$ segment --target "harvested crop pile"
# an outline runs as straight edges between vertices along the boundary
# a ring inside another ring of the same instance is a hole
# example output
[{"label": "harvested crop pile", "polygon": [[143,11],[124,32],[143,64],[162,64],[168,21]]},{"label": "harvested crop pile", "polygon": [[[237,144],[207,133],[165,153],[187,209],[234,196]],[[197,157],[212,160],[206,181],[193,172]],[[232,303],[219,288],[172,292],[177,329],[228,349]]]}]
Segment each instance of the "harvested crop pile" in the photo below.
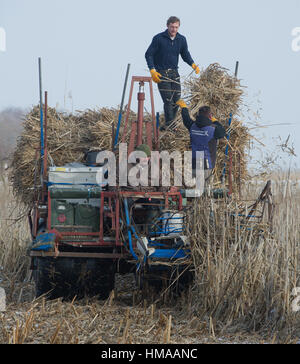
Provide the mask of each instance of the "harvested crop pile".
[{"label": "harvested crop pile", "polygon": [[[232,172],[234,184],[234,191],[239,180],[245,180],[247,177],[245,149],[251,137],[248,128],[238,119],[240,107],[242,103],[243,90],[239,80],[228,73],[226,69],[217,64],[212,64],[207,68],[201,72],[201,76],[189,78],[185,83],[184,91],[186,95],[187,103],[191,117],[194,119],[200,107],[206,105],[211,107],[213,115],[226,127],[227,133],[230,133],[229,146],[229,152],[232,152]],[[181,115],[179,114],[172,125],[176,127],[176,135],[174,139],[174,132],[168,130],[162,134],[160,139],[161,149],[172,151],[177,150],[183,151],[190,150],[190,139],[188,131],[183,125]],[[229,164],[225,156],[226,142],[222,140],[219,145],[217,162],[215,168],[216,182],[220,181],[225,161],[227,165],[226,170],[228,171]],[[228,126],[231,112],[233,116],[231,126]]]},{"label": "harvested crop pile", "polygon": [[[49,165],[61,166],[67,163],[76,162],[82,162],[85,154],[88,150],[99,149],[111,149],[112,124],[115,119],[116,111],[112,109],[103,108],[99,110],[89,110],[73,115],[62,113],[57,111],[53,108],[48,107],[47,114],[47,126],[48,159]],[[39,107],[35,106],[32,110],[25,118],[23,125],[24,129],[17,142],[17,146],[13,156],[10,178],[15,194],[26,204],[31,204],[34,196],[34,185],[40,186],[40,120]]]},{"label": "harvested crop pile", "polygon": [[[215,116],[226,128],[230,133],[228,158],[225,157],[226,140],[222,140],[219,145],[217,162],[215,170],[215,183],[219,183],[225,161],[228,173],[230,157],[232,161],[233,191],[237,190],[238,184],[247,177],[245,148],[251,137],[246,127],[238,119],[239,109],[242,102],[243,91],[239,81],[218,64],[212,64],[202,72],[200,77],[193,77],[186,81],[184,91],[187,96],[191,116],[194,117],[201,106],[210,105]],[[61,166],[71,162],[82,162],[86,151],[98,149],[111,150],[112,142],[112,127],[114,122],[116,126],[118,110],[113,108],[104,108],[97,110],[88,110],[72,115],[59,112],[49,106],[48,111],[48,126],[47,130],[48,150],[48,161],[50,165]],[[34,195],[34,186],[40,186],[40,122],[39,107],[34,107],[30,113],[25,117],[23,132],[19,138],[14,155],[10,177],[15,194],[26,204],[32,204]],[[190,150],[190,142],[189,133],[183,125],[180,113],[174,122],[176,126],[176,131],[163,131],[160,136],[160,150],[166,150],[171,152],[175,150],[184,151]],[[131,122],[136,120],[136,114],[130,111],[126,137],[128,143]],[[228,126],[228,120],[231,112],[234,116],[230,128]],[[123,132],[123,124],[120,131],[120,137]],[[145,120],[149,119],[150,115],[145,115]]]}]

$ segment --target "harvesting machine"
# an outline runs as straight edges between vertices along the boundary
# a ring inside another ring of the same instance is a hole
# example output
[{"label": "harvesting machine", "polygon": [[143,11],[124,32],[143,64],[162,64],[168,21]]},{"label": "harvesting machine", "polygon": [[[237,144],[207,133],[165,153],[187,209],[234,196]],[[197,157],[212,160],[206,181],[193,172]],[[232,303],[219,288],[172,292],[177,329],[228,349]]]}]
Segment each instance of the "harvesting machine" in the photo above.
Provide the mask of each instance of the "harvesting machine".
[{"label": "harvesting machine", "polygon": [[[190,273],[186,267],[190,252],[187,238],[184,234],[185,215],[184,210],[185,199],[181,191],[173,188],[167,189],[158,188],[154,191],[144,191],[140,188],[125,189],[118,185],[114,187],[107,183],[107,165],[98,163],[95,151],[87,153],[85,163],[48,167],[47,162],[47,93],[45,93],[45,103],[41,103],[41,108],[42,192],[37,199],[29,216],[32,238],[30,254],[37,295],[47,293],[52,298],[82,296],[86,294],[99,295],[100,298],[106,298],[114,287],[115,273],[135,273],[139,286],[147,283],[161,288],[163,284],[169,285],[178,276],[177,282],[185,283],[190,280]],[[140,144],[147,144],[151,150],[159,150],[159,136],[158,119],[154,109],[154,101],[151,77],[132,77],[128,106],[125,115],[122,142],[128,141],[128,155]],[[137,120],[128,127],[131,104],[134,86],[139,83]],[[144,115],[145,85],[149,85],[151,106],[151,120],[146,122]],[[116,130],[112,132],[112,151],[116,151],[118,145],[121,116]],[[103,182],[99,184],[100,175]],[[129,139],[127,135],[127,127],[129,132]],[[125,82],[123,97],[126,86]]]}]

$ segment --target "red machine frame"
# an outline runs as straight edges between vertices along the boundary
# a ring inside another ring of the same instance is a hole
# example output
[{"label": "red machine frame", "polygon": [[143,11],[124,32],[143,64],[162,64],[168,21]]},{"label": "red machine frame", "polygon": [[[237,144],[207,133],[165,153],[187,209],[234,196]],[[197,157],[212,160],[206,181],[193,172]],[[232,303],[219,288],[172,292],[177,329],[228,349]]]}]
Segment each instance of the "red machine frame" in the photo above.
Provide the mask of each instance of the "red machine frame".
[{"label": "red machine frame", "polygon": [[[80,236],[89,238],[94,237],[98,237],[98,241],[68,241],[67,244],[74,247],[78,246],[83,247],[115,247],[122,248],[124,245],[120,238],[120,212],[122,198],[147,198],[150,200],[153,198],[164,200],[166,210],[169,206],[169,198],[178,201],[178,209],[182,210],[182,196],[179,191],[160,192],[128,191],[120,190],[118,186],[115,191],[102,191],[100,198],[100,227],[99,232],[87,232],[59,231],[51,227],[51,199],[50,192],[44,184],[42,191],[42,203],[46,208],[48,213],[47,218],[47,229],[49,233],[55,233],[56,237],[56,253],[32,252],[31,256],[36,256],[40,255],[45,256],[85,256],[89,254],[94,256],[112,258],[120,257],[123,255],[116,253],[69,253],[59,252],[58,248],[63,237],[72,236]],[[159,145],[159,132],[156,123],[152,79],[151,77],[145,77],[133,76],[131,84],[129,99],[126,112],[124,129],[122,138],[122,142],[125,142],[134,85],[137,81],[139,83],[138,102],[138,120],[132,123],[130,133],[130,140],[128,150],[129,155],[135,147],[143,143],[144,112],[143,114],[145,97],[144,88],[145,83],[149,83],[151,104],[151,110],[152,122],[146,122],[146,139],[145,144],[148,144],[152,151],[154,146],[158,151]],[[36,201],[33,211],[33,222],[31,214],[29,216],[32,229],[32,236],[35,238],[37,234],[39,217],[41,217],[38,200]],[[111,218],[112,231],[115,231],[115,237],[110,241],[105,240],[104,231],[104,219],[105,215]],[[45,156],[43,162],[44,169],[43,178],[46,182],[47,172],[47,133],[46,130],[44,134]],[[45,126],[47,129],[47,93],[45,93]],[[110,211],[104,211],[105,201]]]},{"label": "red machine frame", "polygon": [[[99,232],[66,232],[58,231],[51,227],[51,208],[48,213],[47,226],[48,232],[53,232],[58,236],[60,241],[65,236],[76,236],[99,237],[99,240],[95,242],[81,241],[68,242],[69,245],[91,246],[96,247],[96,246],[103,247],[123,247],[124,245],[120,238],[120,202],[122,198],[150,198],[148,199],[157,198],[164,199],[165,203],[165,208],[168,209],[169,205],[169,198],[176,199],[178,200],[178,210],[182,210],[182,195],[178,192],[166,192],[164,193],[160,192],[116,191],[101,191],[100,218],[100,228]],[[104,241],[104,218],[105,214],[111,218],[112,224],[112,231],[115,231],[115,238],[111,241]],[[110,209],[109,213],[104,211],[104,203],[107,198]],[[51,205],[51,201],[50,192],[48,194],[48,204]],[[115,209],[112,208],[112,201],[115,201]]]}]

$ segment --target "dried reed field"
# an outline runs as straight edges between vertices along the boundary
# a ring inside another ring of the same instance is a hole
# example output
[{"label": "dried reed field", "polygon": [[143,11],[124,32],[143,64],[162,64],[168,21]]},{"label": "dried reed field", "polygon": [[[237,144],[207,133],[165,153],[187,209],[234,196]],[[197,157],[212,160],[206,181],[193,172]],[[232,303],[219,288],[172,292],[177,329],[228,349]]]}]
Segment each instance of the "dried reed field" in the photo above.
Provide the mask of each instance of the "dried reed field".
[{"label": "dried reed field", "polygon": [[[30,239],[24,207],[15,202],[6,178],[2,175],[0,193],[0,286],[5,288],[7,295],[7,311],[0,314],[0,343],[279,343],[295,343],[299,341],[300,329],[300,313],[292,310],[292,290],[299,285],[300,199],[299,176],[295,175],[293,180],[279,174],[273,176],[273,193],[275,208],[272,233],[263,232],[263,221],[258,232],[249,230],[249,226],[233,232],[228,229],[224,212],[218,215],[218,209],[210,199],[205,200],[206,210],[215,210],[215,221],[210,221],[209,214],[203,212],[197,226],[191,226],[190,231],[194,263],[196,268],[196,279],[190,290],[177,297],[166,300],[158,294],[143,295],[137,289],[132,275],[118,276],[115,289],[107,301],[99,301],[94,298],[66,301],[60,299],[49,301],[44,297],[35,299],[29,259],[26,254]],[[264,184],[254,182],[244,186],[243,195],[254,200]],[[200,213],[204,206],[197,204],[194,211]]]}]

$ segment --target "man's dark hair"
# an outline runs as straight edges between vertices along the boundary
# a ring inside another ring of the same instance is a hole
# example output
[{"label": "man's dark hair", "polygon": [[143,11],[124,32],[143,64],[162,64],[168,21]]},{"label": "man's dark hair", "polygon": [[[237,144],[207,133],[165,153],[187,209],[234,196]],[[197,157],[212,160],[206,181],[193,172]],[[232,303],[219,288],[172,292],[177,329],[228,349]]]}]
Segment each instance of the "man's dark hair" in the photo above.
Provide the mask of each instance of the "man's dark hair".
[{"label": "man's dark hair", "polygon": [[198,115],[203,115],[207,117],[209,117],[211,113],[211,110],[209,106],[202,106],[198,111]]},{"label": "man's dark hair", "polygon": [[179,18],[175,16],[171,16],[167,21],[167,26],[169,26],[169,24],[173,24],[174,23],[179,22],[180,25],[180,20]]}]

